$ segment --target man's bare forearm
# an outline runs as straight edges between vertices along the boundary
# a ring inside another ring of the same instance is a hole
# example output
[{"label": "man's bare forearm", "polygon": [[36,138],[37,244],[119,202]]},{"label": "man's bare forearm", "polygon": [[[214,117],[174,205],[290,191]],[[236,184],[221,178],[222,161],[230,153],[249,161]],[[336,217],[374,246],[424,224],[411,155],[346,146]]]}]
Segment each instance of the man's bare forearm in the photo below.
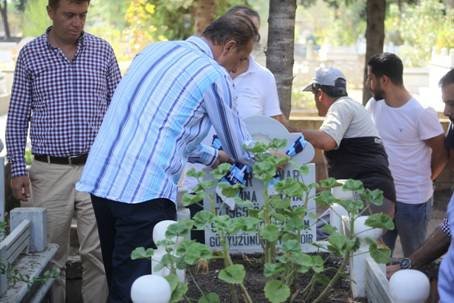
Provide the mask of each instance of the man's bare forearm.
[{"label": "man's bare forearm", "polygon": [[409,257],[412,261],[412,268],[419,268],[429,264],[440,257],[447,252],[450,244],[451,238],[438,226],[431,235],[426,240],[420,248],[418,249]]}]

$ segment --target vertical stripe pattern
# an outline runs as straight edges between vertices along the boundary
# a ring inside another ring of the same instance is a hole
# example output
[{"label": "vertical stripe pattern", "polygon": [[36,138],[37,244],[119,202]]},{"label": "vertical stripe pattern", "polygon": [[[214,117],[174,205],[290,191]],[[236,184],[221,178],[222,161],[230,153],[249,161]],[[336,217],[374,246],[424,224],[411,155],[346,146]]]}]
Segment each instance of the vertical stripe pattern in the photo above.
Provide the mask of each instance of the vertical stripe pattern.
[{"label": "vertical stripe pattern", "polygon": [[198,37],[192,37],[185,41],[171,41],[152,44],[134,59],[127,73],[118,86],[99,132],[92,147],[81,179],[77,186],[77,190],[89,192],[97,196],[126,203],[138,203],[158,198],[165,198],[175,201],[177,190],[177,182],[187,158],[210,165],[218,154],[212,147],[199,144],[211,126],[215,128],[227,152],[237,160],[243,162],[250,162],[250,155],[242,149],[242,145],[251,139],[245,127],[232,107],[231,80],[225,69],[217,64],[207,43]]}]

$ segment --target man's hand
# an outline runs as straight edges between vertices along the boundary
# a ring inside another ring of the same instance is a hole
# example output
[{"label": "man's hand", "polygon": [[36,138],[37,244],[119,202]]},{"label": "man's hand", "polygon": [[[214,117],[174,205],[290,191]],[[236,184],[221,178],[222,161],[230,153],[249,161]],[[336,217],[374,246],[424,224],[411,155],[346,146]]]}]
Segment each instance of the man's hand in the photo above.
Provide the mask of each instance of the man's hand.
[{"label": "man's hand", "polygon": [[284,170],[290,160],[290,157],[283,152],[281,151],[274,151],[270,153],[279,159],[280,163],[277,167],[278,170],[280,171]]},{"label": "man's hand", "polygon": [[386,266],[386,273],[387,279],[390,279],[393,274],[399,270],[400,270],[400,265],[398,264],[394,264]]},{"label": "man's hand", "polygon": [[218,155],[216,159],[211,166],[212,168],[216,168],[219,165],[223,163],[233,163],[233,161],[229,156],[228,154],[221,150],[219,150],[218,153]]},{"label": "man's hand", "polygon": [[28,176],[18,176],[12,178],[11,183],[12,188],[14,197],[22,201],[27,201],[30,197],[30,182]]}]

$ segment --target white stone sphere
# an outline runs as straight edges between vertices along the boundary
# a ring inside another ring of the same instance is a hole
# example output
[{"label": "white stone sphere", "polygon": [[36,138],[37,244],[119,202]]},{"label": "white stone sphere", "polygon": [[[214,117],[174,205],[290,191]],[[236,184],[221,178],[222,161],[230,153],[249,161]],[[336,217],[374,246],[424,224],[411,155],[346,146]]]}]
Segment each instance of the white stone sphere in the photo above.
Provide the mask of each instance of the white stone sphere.
[{"label": "white stone sphere", "polygon": [[392,302],[401,303],[424,303],[429,296],[430,290],[430,283],[428,277],[423,273],[417,270],[409,269],[400,270],[393,274],[389,282],[389,286],[390,294],[394,301]]},{"label": "white stone sphere", "polygon": [[342,185],[334,187],[331,189],[331,193],[335,198],[345,200],[353,200],[354,198],[354,194],[352,191],[343,189],[343,184],[348,180],[340,179],[335,181],[337,181],[337,182],[342,184]]},{"label": "white stone sphere", "polygon": [[159,222],[154,226],[153,233],[153,240],[155,243],[159,241],[165,240],[165,234],[169,226],[177,222],[173,220],[164,220]]},{"label": "white stone sphere", "polygon": [[161,276],[155,275],[145,275],[136,279],[132,285],[131,290],[131,298],[134,303],[169,303],[171,296],[171,287],[167,280]]},{"label": "white stone sphere", "polygon": [[361,217],[357,217],[354,223],[354,230],[355,234],[360,240],[363,239],[370,238],[374,240],[375,240],[379,239],[383,232],[382,229],[376,228],[372,228],[365,223],[368,217],[369,216],[359,216]]}]

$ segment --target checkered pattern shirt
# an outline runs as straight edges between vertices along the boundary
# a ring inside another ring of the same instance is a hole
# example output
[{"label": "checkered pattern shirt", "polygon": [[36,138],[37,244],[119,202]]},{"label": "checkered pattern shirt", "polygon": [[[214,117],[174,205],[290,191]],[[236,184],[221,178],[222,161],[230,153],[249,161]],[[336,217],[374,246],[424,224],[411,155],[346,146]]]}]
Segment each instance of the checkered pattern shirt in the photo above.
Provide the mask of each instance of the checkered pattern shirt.
[{"label": "checkered pattern shirt", "polygon": [[[446,136],[445,140],[445,144],[448,149],[453,150],[454,148],[454,123],[450,122]],[[445,232],[448,236],[451,236],[451,233],[450,228],[448,223],[448,219],[449,218],[445,217],[440,225],[440,227],[444,233]],[[451,201],[454,201],[454,193],[452,197],[451,196]],[[452,203],[454,202],[449,202]]]},{"label": "checkered pattern shirt", "polygon": [[72,61],[68,60],[61,49],[51,46],[47,39],[49,28],[46,33],[27,44],[20,52],[17,61],[7,121],[6,140],[9,161],[12,165],[12,176],[25,175],[24,153],[27,133],[30,123],[30,135],[32,146],[32,153],[59,157],[74,156],[88,153],[100,126],[115,89],[121,77],[118,65],[112,48],[107,42],[87,33],[83,33],[78,41],[76,53]]},{"label": "checkered pattern shirt", "polygon": [[173,41],[154,43],[135,58],[119,85],[91,150],[80,181],[76,186],[77,190],[91,193],[99,197],[126,203],[138,203],[158,198],[165,198],[176,202],[177,183],[186,161],[197,162],[209,165],[216,159],[217,151],[212,147],[200,144],[207,134],[212,125],[221,140],[224,150],[233,158],[242,162],[251,162],[251,155],[243,150],[242,144],[252,140],[238,114],[232,107],[232,85],[230,77],[224,68],[214,61],[211,49],[205,41],[197,37],[192,37],[185,41]]},{"label": "checkered pattern shirt", "polygon": [[450,237],[451,237],[451,233],[450,228],[448,223],[448,219],[449,218],[445,217],[440,225],[440,227],[444,233],[448,235]]}]

